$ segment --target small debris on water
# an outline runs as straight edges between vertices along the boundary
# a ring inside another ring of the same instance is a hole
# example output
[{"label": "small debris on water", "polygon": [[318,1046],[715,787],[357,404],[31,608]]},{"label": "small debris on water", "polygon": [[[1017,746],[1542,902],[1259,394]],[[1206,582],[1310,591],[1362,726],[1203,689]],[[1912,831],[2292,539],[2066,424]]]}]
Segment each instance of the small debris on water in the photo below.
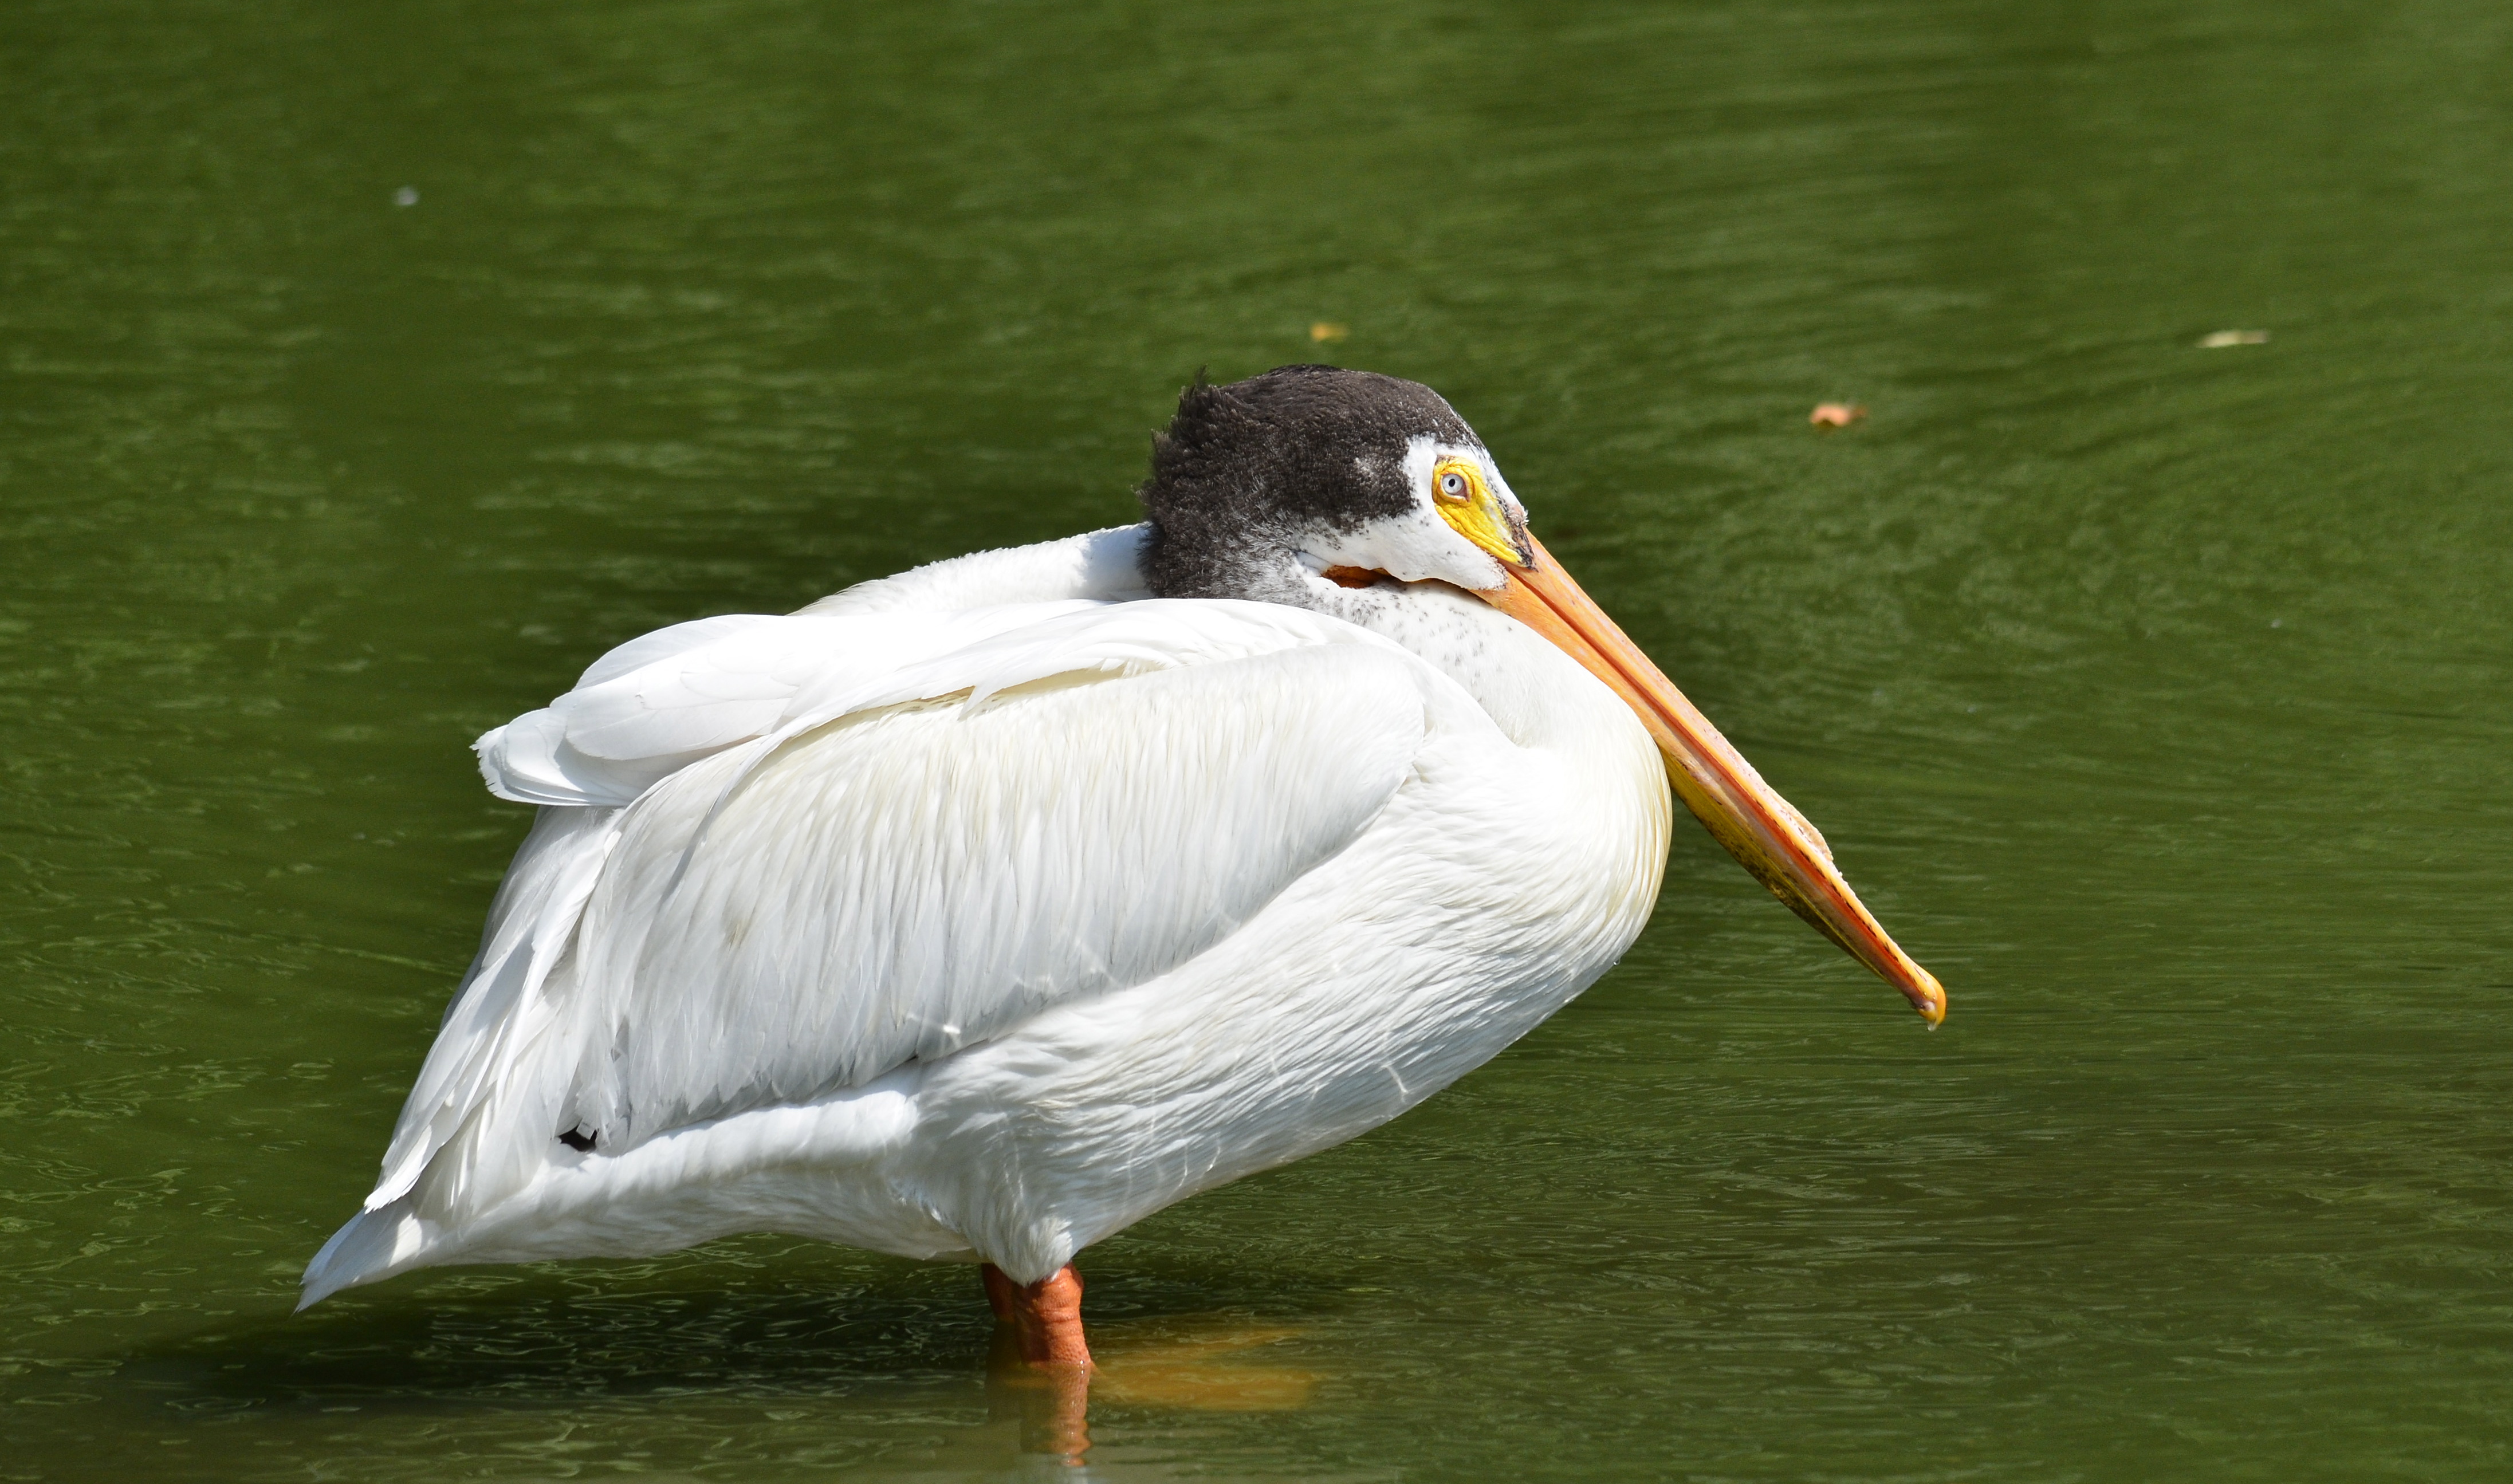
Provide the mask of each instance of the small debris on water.
[{"label": "small debris on water", "polygon": [[1865,419],[1868,411],[1860,404],[1823,403],[1816,406],[1810,415],[1810,423],[1817,427],[1838,428]]},{"label": "small debris on water", "polygon": [[2269,625],[2273,629],[2282,627],[2282,619],[2271,619]]},{"label": "small debris on water", "polygon": [[2262,330],[2223,330],[2207,334],[2197,342],[2200,348],[2225,348],[2234,346],[2266,343],[2270,338],[2269,332]]},{"label": "small debris on water", "polygon": [[1313,342],[1321,343],[1343,341],[1349,336],[1349,327],[1341,323],[1320,321],[1311,323],[1308,334]]},{"label": "small debris on water", "polygon": [[419,201],[419,192],[414,187],[404,186],[397,189],[393,194],[393,202],[396,206],[405,208],[415,206]]}]

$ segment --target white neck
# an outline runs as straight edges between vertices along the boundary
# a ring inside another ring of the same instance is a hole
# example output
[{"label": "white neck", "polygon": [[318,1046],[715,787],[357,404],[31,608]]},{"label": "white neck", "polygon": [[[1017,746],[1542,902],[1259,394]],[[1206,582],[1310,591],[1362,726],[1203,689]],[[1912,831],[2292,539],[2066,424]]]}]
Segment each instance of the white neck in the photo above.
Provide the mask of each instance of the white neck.
[{"label": "white neck", "polygon": [[1367,588],[1345,589],[1321,579],[1312,582],[1302,604],[1371,630],[1410,650],[1459,683],[1512,742],[1527,747],[1576,748],[1592,743],[1600,731],[1637,730],[1639,721],[1622,701],[1571,658],[1537,633],[1468,593],[1443,582],[1400,583],[1385,580]]}]

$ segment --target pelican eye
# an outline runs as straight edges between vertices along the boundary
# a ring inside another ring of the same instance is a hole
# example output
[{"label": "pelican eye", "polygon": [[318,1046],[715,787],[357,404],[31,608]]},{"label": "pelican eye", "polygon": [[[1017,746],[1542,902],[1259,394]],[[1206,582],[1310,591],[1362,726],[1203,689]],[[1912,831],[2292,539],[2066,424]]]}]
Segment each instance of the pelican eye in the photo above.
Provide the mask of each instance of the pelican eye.
[{"label": "pelican eye", "polygon": [[1455,467],[1441,469],[1435,476],[1435,493],[1439,499],[1456,503],[1464,503],[1472,497],[1472,482],[1466,472]]}]

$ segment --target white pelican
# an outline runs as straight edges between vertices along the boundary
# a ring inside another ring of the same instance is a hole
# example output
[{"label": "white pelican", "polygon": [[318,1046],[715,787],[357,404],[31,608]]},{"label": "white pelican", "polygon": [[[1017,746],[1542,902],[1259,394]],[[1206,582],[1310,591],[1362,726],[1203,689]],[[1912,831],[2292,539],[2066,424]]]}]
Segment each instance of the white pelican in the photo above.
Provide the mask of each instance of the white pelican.
[{"label": "white pelican", "polygon": [[1674,792],[1781,900],[1937,1022],[1944,991],[1878,927],[1835,870],[1826,846],[1550,559],[1478,436],[1428,387],[1371,374],[1304,365],[1184,392],[1141,492],[1145,524],[944,561],[853,587],[787,616],[726,616],[670,626],[612,650],[566,694],[476,744],[491,791],[540,808],[390,1141],[379,1185],[306,1268],[302,1303],[428,1264],[657,1254],[740,1231],[791,1232],[919,1259],[976,1261],[1027,1360],[1088,1368],[1074,1254],[1175,1201],[1350,1139],[1399,1114],[1508,1046],[1598,978],[1640,933],[1660,887]]}]

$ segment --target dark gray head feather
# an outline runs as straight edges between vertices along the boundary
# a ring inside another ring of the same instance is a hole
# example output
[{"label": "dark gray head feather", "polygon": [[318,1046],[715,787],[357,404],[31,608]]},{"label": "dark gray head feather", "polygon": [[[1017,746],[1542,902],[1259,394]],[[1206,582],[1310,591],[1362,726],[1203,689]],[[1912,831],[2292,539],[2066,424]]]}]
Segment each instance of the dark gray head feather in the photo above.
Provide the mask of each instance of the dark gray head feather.
[{"label": "dark gray head feather", "polygon": [[1455,446],[1481,448],[1476,435],[1437,393],[1417,383],[1376,374],[1316,365],[1294,365],[1222,386],[1198,379],[1182,391],[1173,423],[1153,439],[1152,475],[1137,492],[1154,530],[1141,560],[1148,588],[1163,597],[1251,597],[1282,572],[1302,532],[1322,530],[1352,532],[1371,520],[1405,514],[1416,503],[1402,467],[1410,440],[1421,434]]}]

